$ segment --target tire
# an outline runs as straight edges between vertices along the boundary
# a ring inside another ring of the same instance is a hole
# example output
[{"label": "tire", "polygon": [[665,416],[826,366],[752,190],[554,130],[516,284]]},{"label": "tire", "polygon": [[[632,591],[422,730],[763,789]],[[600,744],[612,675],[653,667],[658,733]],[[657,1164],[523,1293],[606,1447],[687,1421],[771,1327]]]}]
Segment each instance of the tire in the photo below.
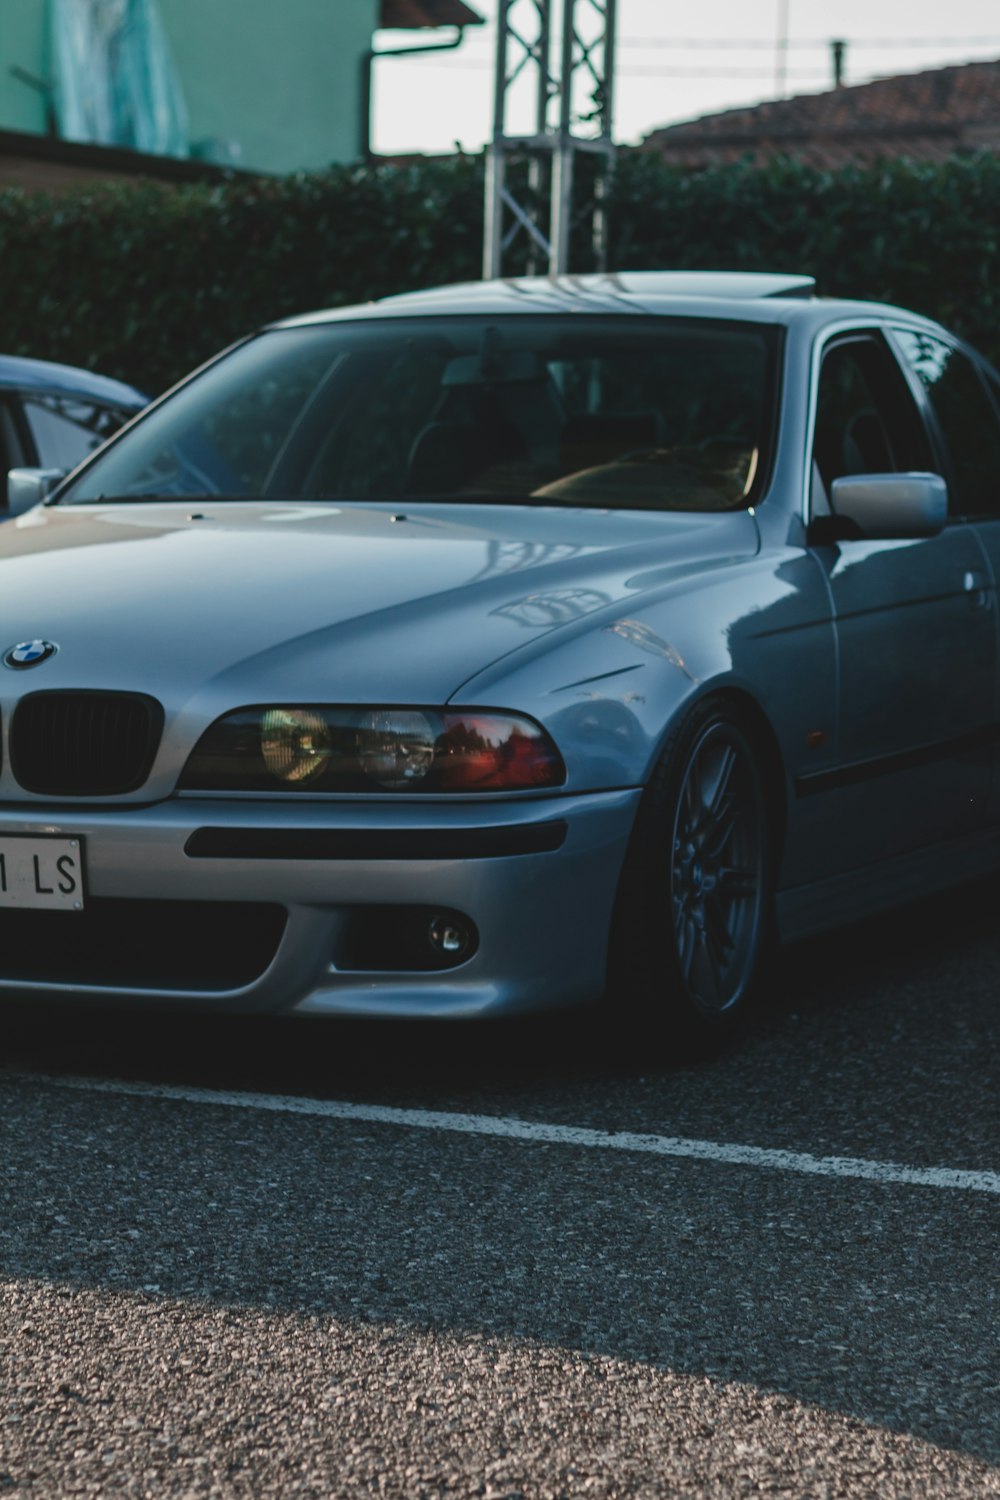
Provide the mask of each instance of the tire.
[{"label": "tire", "polygon": [[695,704],[672,732],[656,765],[639,810],[619,888],[611,952],[611,997],[619,1015],[623,1004],[656,1037],[677,1044],[702,1044],[729,1031],[745,1008],[759,974],[772,924],[772,839],[762,758],[745,716],[727,700],[715,698]]}]

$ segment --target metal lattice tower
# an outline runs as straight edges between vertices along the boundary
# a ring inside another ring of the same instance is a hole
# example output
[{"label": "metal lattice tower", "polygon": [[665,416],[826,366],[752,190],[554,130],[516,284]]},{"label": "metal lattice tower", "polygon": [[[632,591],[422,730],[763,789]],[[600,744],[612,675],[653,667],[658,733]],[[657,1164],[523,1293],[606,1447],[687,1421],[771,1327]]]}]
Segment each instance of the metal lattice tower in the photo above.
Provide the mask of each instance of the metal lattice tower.
[{"label": "metal lattice tower", "polygon": [[[488,149],[484,241],[484,277],[491,278],[514,272],[515,251],[519,259],[517,272],[547,270],[552,276],[569,272],[571,230],[585,216],[590,218],[594,270],[607,270],[606,193],[613,165],[612,120],[616,0],[499,0],[493,138]],[[529,134],[507,134],[507,124],[516,92],[533,102],[534,132]],[[557,5],[561,10],[558,64],[553,64],[553,20]],[[593,158],[583,192],[577,167],[582,154]],[[526,163],[519,175],[510,168]]]}]

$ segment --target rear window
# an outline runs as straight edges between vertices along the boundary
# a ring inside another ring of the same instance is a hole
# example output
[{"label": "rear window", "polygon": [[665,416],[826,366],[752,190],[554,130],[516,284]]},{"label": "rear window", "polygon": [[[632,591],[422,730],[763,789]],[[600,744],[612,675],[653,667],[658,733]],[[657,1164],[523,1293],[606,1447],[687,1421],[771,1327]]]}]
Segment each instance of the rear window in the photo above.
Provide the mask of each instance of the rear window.
[{"label": "rear window", "polygon": [[164,403],[80,477],[63,501],[202,496],[304,501],[515,503],[702,511],[737,509],[753,503],[767,469],[773,440],[778,330],[767,326],[696,320],[536,317],[503,319],[445,318],[335,324],[267,332],[240,347]]},{"label": "rear window", "polygon": [[953,508],[961,514],[995,513],[1000,507],[1000,422],[972,361],[951,345],[926,333],[898,328],[897,337],[905,355],[925,389],[951,460],[954,486]]},{"label": "rear window", "polygon": [[22,409],[42,466],[70,470],[98,447],[126,421],[126,414],[96,402],[63,396],[26,394],[22,399]]}]

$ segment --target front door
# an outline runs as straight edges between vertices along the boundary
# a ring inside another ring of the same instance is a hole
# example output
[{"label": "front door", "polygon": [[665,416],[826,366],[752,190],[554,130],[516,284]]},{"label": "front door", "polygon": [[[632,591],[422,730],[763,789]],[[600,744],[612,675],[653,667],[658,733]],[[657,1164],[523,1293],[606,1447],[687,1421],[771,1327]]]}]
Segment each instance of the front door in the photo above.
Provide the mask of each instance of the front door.
[{"label": "front door", "polygon": [[[929,404],[948,471],[953,507],[976,535],[988,559],[991,583],[995,591],[1000,575],[1000,382],[993,372],[945,339],[901,327],[892,333],[901,354],[922,385]],[[990,811],[992,822],[1000,818],[1000,739],[995,743]],[[993,718],[1000,721],[1000,700],[994,702]]]},{"label": "front door", "polygon": [[[985,820],[989,785],[989,732],[992,724],[996,659],[995,592],[983,549],[973,529],[957,518],[936,537],[904,540],[843,540],[815,549],[829,581],[838,645],[838,720],[835,766],[804,782],[801,791],[825,797],[837,868],[844,870],[972,831]],[[928,471],[934,466],[922,418],[891,351],[877,332],[860,332],[831,342],[821,365],[814,451],[814,508],[820,507],[834,479],[847,474]]]}]

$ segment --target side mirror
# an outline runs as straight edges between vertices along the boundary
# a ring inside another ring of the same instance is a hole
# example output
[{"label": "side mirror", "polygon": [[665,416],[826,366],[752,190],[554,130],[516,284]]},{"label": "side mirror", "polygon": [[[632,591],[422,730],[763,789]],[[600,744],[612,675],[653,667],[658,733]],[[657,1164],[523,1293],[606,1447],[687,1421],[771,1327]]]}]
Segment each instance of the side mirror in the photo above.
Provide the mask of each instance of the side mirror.
[{"label": "side mirror", "polygon": [[938,534],[948,522],[948,494],[946,482],[937,474],[918,472],[891,474],[870,474],[845,476],[832,481],[830,500],[833,514],[855,524],[864,538],[875,539],[903,539],[929,537]]},{"label": "side mirror", "polygon": [[13,468],[7,474],[6,509],[0,513],[0,519],[9,518],[20,515],[45,499],[65,476],[66,471],[55,469]]}]

